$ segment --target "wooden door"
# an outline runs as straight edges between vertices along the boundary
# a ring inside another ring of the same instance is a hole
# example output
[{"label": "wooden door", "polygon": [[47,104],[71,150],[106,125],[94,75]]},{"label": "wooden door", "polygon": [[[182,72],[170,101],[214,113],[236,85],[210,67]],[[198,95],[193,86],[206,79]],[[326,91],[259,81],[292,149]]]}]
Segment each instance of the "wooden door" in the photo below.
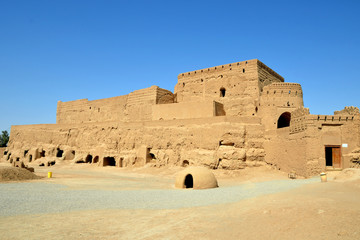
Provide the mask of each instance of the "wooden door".
[{"label": "wooden door", "polygon": [[336,168],[341,168],[341,151],[340,147],[333,147],[332,149],[332,153],[333,167]]}]

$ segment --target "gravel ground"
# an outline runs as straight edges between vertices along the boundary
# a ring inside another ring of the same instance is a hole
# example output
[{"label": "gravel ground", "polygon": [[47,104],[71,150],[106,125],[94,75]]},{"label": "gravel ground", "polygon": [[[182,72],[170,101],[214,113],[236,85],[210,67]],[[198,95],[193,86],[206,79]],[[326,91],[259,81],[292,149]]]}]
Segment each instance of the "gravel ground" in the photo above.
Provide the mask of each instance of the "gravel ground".
[{"label": "gravel ground", "polygon": [[304,180],[280,180],[256,183],[247,183],[234,186],[203,190],[177,189],[147,189],[125,190],[110,190],[88,189],[82,190],[76,189],[72,189],[65,185],[50,183],[37,182],[13,183],[0,184],[0,216],[11,216],[27,214],[59,213],[79,210],[106,209],[174,209],[230,203],[267,194],[271,194],[288,190],[310,183],[319,182],[319,178],[313,178]]}]

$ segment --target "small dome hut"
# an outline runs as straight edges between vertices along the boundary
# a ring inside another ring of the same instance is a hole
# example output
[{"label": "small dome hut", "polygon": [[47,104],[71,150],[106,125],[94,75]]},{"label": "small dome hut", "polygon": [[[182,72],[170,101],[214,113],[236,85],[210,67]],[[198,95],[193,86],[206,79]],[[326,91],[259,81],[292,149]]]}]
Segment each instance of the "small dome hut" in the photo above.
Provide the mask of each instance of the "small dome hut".
[{"label": "small dome hut", "polygon": [[218,184],[216,179],[213,173],[208,169],[204,167],[189,167],[178,173],[176,178],[175,185],[176,188],[184,188],[203,189],[214,188],[218,187]]}]

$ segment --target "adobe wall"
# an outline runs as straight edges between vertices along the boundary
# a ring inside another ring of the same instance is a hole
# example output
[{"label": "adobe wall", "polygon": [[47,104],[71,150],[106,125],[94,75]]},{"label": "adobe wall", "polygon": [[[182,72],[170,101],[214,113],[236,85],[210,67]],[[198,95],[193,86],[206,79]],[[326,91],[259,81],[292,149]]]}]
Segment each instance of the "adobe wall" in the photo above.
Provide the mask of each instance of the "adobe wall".
[{"label": "adobe wall", "polygon": [[4,153],[6,149],[6,147],[0,147],[0,160],[5,154]]},{"label": "adobe wall", "polygon": [[181,119],[202,118],[218,116],[222,116],[226,114],[223,109],[223,105],[214,101],[203,101],[199,102],[185,102],[169,104],[152,105],[152,120],[166,120]]},{"label": "adobe wall", "polygon": [[308,109],[304,108],[300,108],[292,112],[290,127],[273,130],[268,130],[265,132],[266,140],[264,144],[266,155],[265,159],[267,163],[270,163],[287,172],[294,171],[299,175],[306,176],[312,176],[326,170],[325,153],[325,146],[341,146],[342,165],[341,168],[347,168],[352,166],[352,154],[355,150],[360,148],[360,115],[350,115],[346,114],[340,115],[314,115],[310,114]]},{"label": "adobe wall", "polygon": [[12,126],[9,147],[11,151],[11,158],[19,158],[27,163],[31,154],[33,161],[40,156],[39,152],[45,151],[45,157],[56,158],[56,153],[58,148],[67,153],[74,151],[75,155],[74,162],[83,159],[90,153],[94,159],[97,155],[99,160],[96,165],[102,166],[102,159],[107,156],[115,158],[119,167],[140,166],[145,164],[149,159],[145,154],[153,154],[157,160],[151,160],[153,164],[160,166],[167,165],[181,165],[185,159],[192,165],[201,165],[213,168],[238,169],[248,166],[258,166],[264,164],[263,131],[259,119],[237,117],[231,118],[225,117],[203,118],[196,120],[182,120],[130,123],[118,123],[114,122],[102,123],[61,124],[17,126]]},{"label": "adobe wall", "polygon": [[81,123],[115,121],[140,121],[151,120],[152,118],[151,106],[155,104],[174,103],[174,95],[169,91],[153,85],[152,87],[134,91],[127,95],[90,101],[87,99],[82,99],[73,101],[63,102],[59,101],[57,108],[57,124],[72,124]]},{"label": "adobe wall", "polygon": [[115,121],[123,121],[125,117],[124,113],[127,101],[127,95],[109,98],[90,101],[87,99],[82,99],[73,101],[63,102],[58,100],[57,109],[57,124],[81,123],[92,122]]},{"label": "adobe wall", "polygon": [[185,73],[178,75],[178,82],[175,87],[176,102],[191,102],[209,100],[213,100],[223,104],[226,114],[230,116],[250,116],[256,113],[256,108],[260,93],[263,87],[273,82],[284,82],[283,78],[265,65],[256,59],[247,61],[240,62],[203,69]]}]

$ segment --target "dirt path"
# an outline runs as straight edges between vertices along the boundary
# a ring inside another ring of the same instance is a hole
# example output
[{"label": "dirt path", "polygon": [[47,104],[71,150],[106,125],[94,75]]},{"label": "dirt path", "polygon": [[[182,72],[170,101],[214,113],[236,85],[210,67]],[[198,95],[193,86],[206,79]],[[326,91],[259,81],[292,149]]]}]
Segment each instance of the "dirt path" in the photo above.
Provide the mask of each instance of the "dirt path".
[{"label": "dirt path", "polygon": [[[65,211],[61,213],[36,214],[0,217],[0,239],[328,239],[360,239],[360,207],[358,203],[360,198],[360,188],[358,182],[337,182],[332,181],[325,183],[316,182],[283,191],[245,199],[225,204],[215,204],[199,207],[192,207],[176,209],[121,209],[70,211]],[[153,177],[158,183],[149,183],[150,186],[167,189],[166,183],[170,183],[172,178],[171,171],[163,176],[157,177],[138,170],[134,171],[128,170],[120,172],[111,170],[104,175],[102,170],[95,170],[98,174],[90,174],[93,170],[81,169],[69,170],[65,167],[57,170],[62,171],[63,177],[54,178],[50,181],[67,185],[71,189],[79,190],[106,186],[113,182],[118,189],[122,187],[116,181],[124,177],[149,180]],[[240,179],[251,187],[262,178],[250,178],[258,174],[247,172],[248,177],[240,176],[235,176],[233,180],[225,176],[220,176],[220,182],[225,183],[224,187],[237,187]],[[278,177],[275,173],[272,180],[282,178],[281,173]],[[75,175],[73,171],[78,171]]]}]

